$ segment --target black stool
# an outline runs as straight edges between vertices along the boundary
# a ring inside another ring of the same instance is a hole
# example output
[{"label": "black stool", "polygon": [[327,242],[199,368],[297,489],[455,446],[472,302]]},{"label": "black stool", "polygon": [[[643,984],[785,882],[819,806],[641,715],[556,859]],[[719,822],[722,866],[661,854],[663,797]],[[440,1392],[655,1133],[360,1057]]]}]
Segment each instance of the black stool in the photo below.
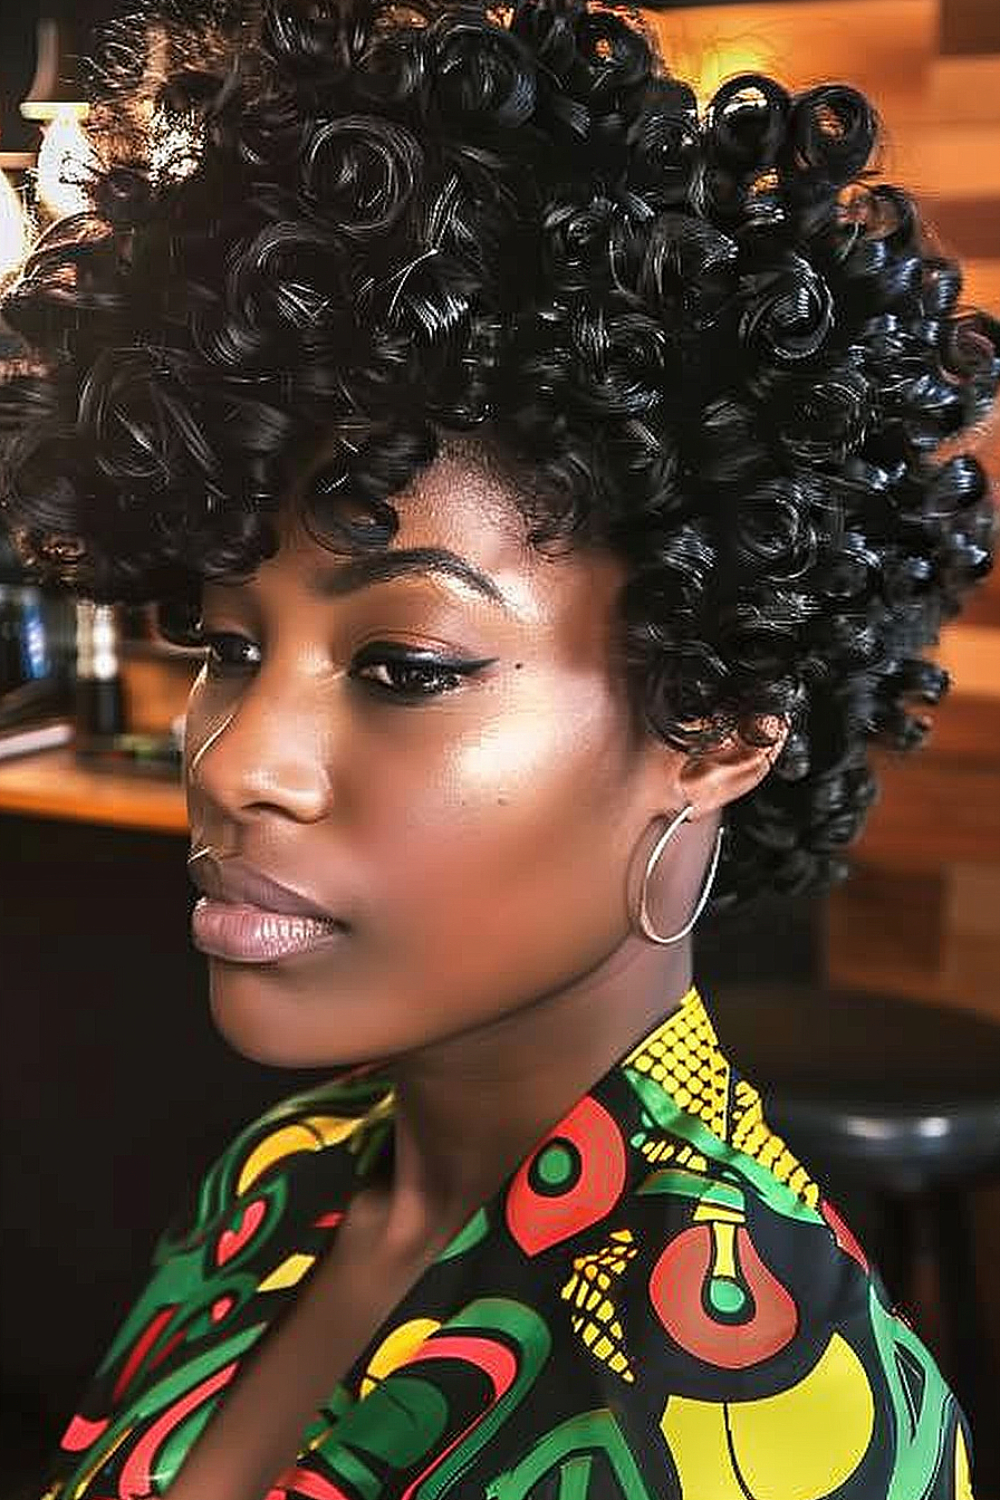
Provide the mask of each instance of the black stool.
[{"label": "black stool", "polygon": [[720,984],[706,997],[723,1052],[760,1092],[767,1120],[809,1171],[843,1184],[869,1194],[877,1213],[872,1255],[890,1293],[906,1312],[914,1303],[916,1250],[922,1238],[934,1260],[947,1347],[946,1372],[976,1436],[996,1425],[997,1367],[977,1286],[971,1189],[990,1180],[1000,1183],[1000,1027],[969,1013],[913,1000],[799,984]]}]

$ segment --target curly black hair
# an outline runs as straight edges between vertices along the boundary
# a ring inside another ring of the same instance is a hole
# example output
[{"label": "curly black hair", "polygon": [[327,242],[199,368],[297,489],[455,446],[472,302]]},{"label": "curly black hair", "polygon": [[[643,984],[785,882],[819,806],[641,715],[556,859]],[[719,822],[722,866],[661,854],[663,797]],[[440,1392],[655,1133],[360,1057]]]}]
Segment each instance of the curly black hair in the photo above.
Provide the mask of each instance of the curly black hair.
[{"label": "curly black hair", "polygon": [[672,76],[641,13],[574,0],[521,0],[498,6],[437,0],[217,0],[194,18],[161,11],[154,68],[117,39],[92,122],[98,158],[87,210],[43,234],[2,308],[26,349],[0,379],[3,510],[24,559],[37,575],[102,600],[159,601],[176,619],[206,577],[248,573],[278,548],[277,513],[304,451],[331,451],[300,504],[311,535],[335,548],[385,546],[399,524],[389,498],[435,457],[445,433],[471,433],[518,474],[532,545],[611,548],[629,567],[621,599],[622,653],[637,724],[694,753],[735,732],[760,745],[768,716],[783,715],[792,729],[765,782],[727,810],[728,842],[717,889],[721,905],[770,887],[794,893],[838,879],[876,791],[868,747],[918,745],[930,722],[909,701],[937,702],[947,674],[920,654],[991,564],[994,517],[983,467],[970,455],[934,453],[989,410],[1000,376],[1000,322],[960,305],[960,270],[935,249],[907,193],[872,179],[878,122],[867,98],[840,83],[792,93],[762,74],[730,78],[700,114],[692,88]]}]

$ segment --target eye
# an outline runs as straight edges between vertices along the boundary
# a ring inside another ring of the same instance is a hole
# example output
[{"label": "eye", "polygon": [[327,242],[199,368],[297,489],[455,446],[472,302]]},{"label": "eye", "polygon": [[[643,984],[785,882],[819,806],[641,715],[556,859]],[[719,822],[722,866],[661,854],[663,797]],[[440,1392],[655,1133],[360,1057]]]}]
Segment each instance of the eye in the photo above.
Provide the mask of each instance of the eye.
[{"label": "eye", "polygon": [[[445,660],[429,655],[398,651],[383,643],[373,643],[357,655],[351,675],[374,693],[404,703],[440,696],[459,687],[464,678],[492,662],[495,658],[472,660]],[[254,672],[261,664],[261,649],[252,639],[234,632],[204,632],[199,625],[195,638],[202,647],[208,676],[214,679],[236,676]],[[383,673],[381,677],[366,674]]]},{"label": "eye", "polygon": [[[206,633],[199,628],[196,633],[197,643],[204,647],[208,677],[217,678],[253,670],[260,664],[258,646],[248,638],[232,632]],[[256,653],[256,658],[251,660],[251,653]]]},{"label": "eye", "polygon": [[448,661],[424,655],[387,651],[383,646],[376,650],[369,648],[359,656],[365,671],[375,669],[386,675],[381,679],[364,675],[357,666],[352,676],[377,692],[401,699],[415,700],[439,696],[460,686],[462,679],[486,663],[482,661]]}]

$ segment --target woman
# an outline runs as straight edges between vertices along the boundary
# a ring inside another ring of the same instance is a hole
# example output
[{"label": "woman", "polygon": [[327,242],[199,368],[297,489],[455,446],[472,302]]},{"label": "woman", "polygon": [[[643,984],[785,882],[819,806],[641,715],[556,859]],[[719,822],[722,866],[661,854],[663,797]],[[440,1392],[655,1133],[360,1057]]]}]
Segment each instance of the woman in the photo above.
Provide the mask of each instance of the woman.
[{"label": "woman", "polygon": [[207,955],[213,1018],[235,1049],[266,1063],[328,1070],[324,1081],[253,1122],[214,1164],[156,1246],[151,1274],[65,1431],[45,1495],[213,1500],[430,1500],[970,1497],[968,1424],[926,1350],[809,1169],[768,1129],[754,1085],[725,1056],[691,974],[690,932],[705,904],[830,882],[874,795],[868,746],[917,744],[946,676],[919,654],[990,562],[991,512],[979,465],[934,449],[983,415],[996,392],[1000,328],[984,314],[956,314],[959,272],[929,248],[906,194],[866,181],[876,125],[866,100],[839,85],[792,96],[763,76],[732,80],[700,120],[691,90],[670,77],[638,19],[569,0],[521,0],[513,9],[271,1],[156,30],[160,71],[128,65],[99,112],[92,210],[44,236],[5,304],[26,348],[4,383],[6,515],[28,563],[96,599],[160,601],[167,631],[206,647],[185,730],[196,945]]}]

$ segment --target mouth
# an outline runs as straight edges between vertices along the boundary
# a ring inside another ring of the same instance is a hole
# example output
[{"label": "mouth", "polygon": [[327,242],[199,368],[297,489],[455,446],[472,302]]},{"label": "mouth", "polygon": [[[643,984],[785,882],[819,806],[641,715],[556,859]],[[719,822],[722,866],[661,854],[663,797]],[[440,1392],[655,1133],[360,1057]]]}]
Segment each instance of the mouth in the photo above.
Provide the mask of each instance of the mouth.
[{"label": "mouth", "polygon": [[238,856],[217,859],[198,850],[188,858],[188,872],[193,884],[211,901],[251,907],[272,915],[307,918],[350,926],[343,917],[313,895],[281,882]]},{"label": "mouth", "polygon": [[274,963],[295,955],[327,948],[343,942],[348,934],[347,925],[336,919],[268,910],[243,902],[224,901],[205,896],[196,903],[191,916],[191,933],[194,946],[208,955],[240,963]]}]

